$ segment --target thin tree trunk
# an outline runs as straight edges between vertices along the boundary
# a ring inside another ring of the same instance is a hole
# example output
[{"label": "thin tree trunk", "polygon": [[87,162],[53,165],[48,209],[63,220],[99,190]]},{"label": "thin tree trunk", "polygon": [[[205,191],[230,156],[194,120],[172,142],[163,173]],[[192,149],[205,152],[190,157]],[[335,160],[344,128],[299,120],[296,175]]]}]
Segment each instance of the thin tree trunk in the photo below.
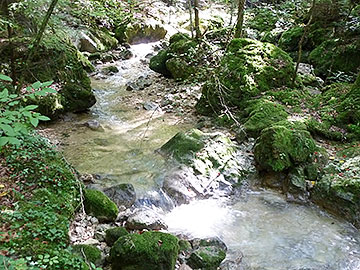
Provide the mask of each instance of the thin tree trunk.
[{"label": "thin tree trunk", "polygon": [[310,9],[309,13],[310,15],[309,20],[306,25],[305,25],[303,34],[299,42],[298,47],[298,56],[294,74],[292,82],[294,86],[295,84],[296,78],[300,62],[301,62],[302,52],[302,46],[308,31],[313,18],[314,9],[316,2],[316,0],[312,0],[311,8]]},{"label": "thin tree trunk", "polygon": [[190,25],[191,37],[194,38],[194,32],[193,34],[194,28],[193,22],[192,9],[192,0],[188,0],[189,9],[190,21]]},{"label": "thin tree trunk", "polygon": [[234,10],[235,0],[229,0],[231,1],[230,8],[230,22],[229,26],[232,26],[233,24],[233,16]]},{"label": "thin tree trunk", "polygon": [[195,20],[195,26],[196,38],[199,39],[200,39],[201,35],[200,27],[199,10],[199,0],[194,0]]},{"label": "thin tree trunk", "polygon": [[239,38],[242,37],[243,29],[244,14],[245,8],[245,0],[239,0],[238,9],[238,14],[235,33],[235,38]]},{"label": "thin tree trunk", "polygon": [[16,89],[18,93],[19,93],[23,85],[25,75],[24,74],[28,68],[33,57],[35,52],[38,50],[40,43],[44,33],[45,29],[58,1],[59,0],[52,0],[38,32],[33,42],[32,43],[25,61],[24,68],[21,75],[17,89]]}]

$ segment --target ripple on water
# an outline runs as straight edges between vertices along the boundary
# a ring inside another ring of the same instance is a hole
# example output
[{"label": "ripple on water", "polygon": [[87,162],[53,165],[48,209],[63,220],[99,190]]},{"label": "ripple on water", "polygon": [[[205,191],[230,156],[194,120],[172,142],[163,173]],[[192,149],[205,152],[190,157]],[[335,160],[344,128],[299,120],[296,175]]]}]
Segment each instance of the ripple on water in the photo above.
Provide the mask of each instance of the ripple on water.
[{"label": "ripple on water", "polygon": [[244,255],[243,262],[248,265],[249,269],[276,270],[296,270],[300,269],[323,270],[360,270],[360,239],[359,232],[347,224],[330,217],[315,208],[288,203],[279,195],[266,191],[250,193],[247,200],[238,202],[234,205],[226,205],[224,201],[207,200],[193,202],[187,205],[183,205],[175,209],[167,215],[165,219],[169,227],[169,232],[186,234],[193,237],[203,237],[218,236],[226,243],[229,249],[228,259],[234,259],[240,250]]}]

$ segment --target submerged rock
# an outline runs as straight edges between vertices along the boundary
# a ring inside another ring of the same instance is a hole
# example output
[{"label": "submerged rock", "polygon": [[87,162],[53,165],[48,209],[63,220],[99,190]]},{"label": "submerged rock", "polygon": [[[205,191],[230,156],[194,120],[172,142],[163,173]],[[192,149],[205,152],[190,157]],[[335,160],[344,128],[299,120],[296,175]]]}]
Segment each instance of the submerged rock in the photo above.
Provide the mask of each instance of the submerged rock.
[{"label": "submerged rock", "polygon": [[174,270],[179,249],[178,240],[175,236],[160,232],[145,232],[141,234],[130,234],[119,238],[111,249],[110,254],[110,258],[113,270],[159,270]]},{"label": "submerged rock", "polygon": [[132,184],[118,184],[118,185],[110,187],[104,190],[104,193],[119,207],[123,206],[127,208],[133,205],[136,199],[136,195],[134,187]]},{"label": "submerged rock", "polygon": [[84,205],[86,213],[95,217],[101,222],[114,221],[117,217],[119,211],[115,203],[110,200],[104,193],[98,190],[85,189],[84,194]]}]

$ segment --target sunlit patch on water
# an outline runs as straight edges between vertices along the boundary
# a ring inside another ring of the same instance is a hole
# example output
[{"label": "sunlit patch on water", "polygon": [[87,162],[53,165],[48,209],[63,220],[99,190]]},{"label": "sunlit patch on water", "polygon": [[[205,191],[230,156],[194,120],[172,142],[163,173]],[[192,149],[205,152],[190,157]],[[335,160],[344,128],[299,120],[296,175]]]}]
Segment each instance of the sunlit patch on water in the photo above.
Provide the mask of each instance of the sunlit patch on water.
[{"label": "sunlit patch on water", "polygon": [[227,206],[215,200],[206,200],[193,202],[176,208],[165,217],[170,232],[187,235],[191,237],[203,237],[218,236],[226,243],[229,249],[228,259],[234,259],[240,250],[244,255],[243,263],[248,265],[249,269],[274,270],[286,269],[337,270],[360,270],[360,241],[359,232],[347,224],[338,221],[324,214],[317,209],[299,205],[286,203],[281,196],[271,192],[251,193],[246,201],[240,201],[231,206]]}]

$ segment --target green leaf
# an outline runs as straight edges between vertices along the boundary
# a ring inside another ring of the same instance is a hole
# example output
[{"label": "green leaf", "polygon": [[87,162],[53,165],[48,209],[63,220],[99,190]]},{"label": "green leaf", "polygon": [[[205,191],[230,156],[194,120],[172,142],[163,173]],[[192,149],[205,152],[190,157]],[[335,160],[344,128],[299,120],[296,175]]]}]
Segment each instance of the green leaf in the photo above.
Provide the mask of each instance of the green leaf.
[{"label": "green leaf", "polygon": [[44,92],[45,91],[48,93],[57,93],[57,91],[52,88],[46,87],[48,88],[44,88]]},{"label": "green leaf", "polygon": [[33,126],[36,127],[37,127],[39,123],[39,119],[37,118],[30,117],[30,121]]},{"label": "green leaf", "polygon": [[20,140],[16,139],[18,138],[13,137],[9,137],[8,140],[9,143],[15,145],[19,145],[20,144]]},{"label": "green leaf", "polygon": [[33,110],[39,107],[37,106],[39,105],[29,105],[25,107],[24,110],[29,111]]},{"label": "green leaf", "polygon": [[40,88],[42,86],[41,82],[37,81],[39,82],[36,82],[32,84],[32,88],[36,90]]},{"label": "green leaf", "polygon": [[7,144],[9,140],[9,137],[0,137],[0,146],[3,146]]},{"label": "green leaf", "polygon": [[49,85],[53,84],[54,81],[49,81],[42,83],[42,86],[44,87],[51,86]]},{"label": "green leaf", "polygon": [[48,117],[43,115],[41,115],[37,118],[42,121],[47,121],[52,120]]},{"label": "green leaf", "polygon": [[0,80],[2,80],[12,82],[13,80],[9,77],[5,75],[1,74],[0,75]]},{"label": "green leaf", "polygon": [[0,98],[7,98],[9,96],[8,91],[9,90],[5,89],[1,92],[0,93]]},{"label": "green leaf", "polygon": [[9,136],[15,136],[16,134],[14,130],[10,125],[4,124],[0,124],[0,129],[1,129]]}]

